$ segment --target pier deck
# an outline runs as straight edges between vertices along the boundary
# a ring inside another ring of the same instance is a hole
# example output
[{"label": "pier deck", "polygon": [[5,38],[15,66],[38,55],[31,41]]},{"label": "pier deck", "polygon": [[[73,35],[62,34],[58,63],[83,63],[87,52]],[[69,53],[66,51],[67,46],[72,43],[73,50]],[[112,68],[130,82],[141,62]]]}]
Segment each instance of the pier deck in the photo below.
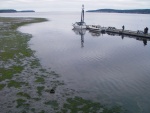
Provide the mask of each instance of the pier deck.
[{"label": "pier deck", "polygon": [[139,31],[138,29],[138,31],[134,31],[128,30],[117,29],[114,27],[108,27],[106,30],[106,32],[110,32],[115,33],[128,35],[135,36],[139,37],[150,38],[150,33],[146,34],[145,35],[143,31]]}]

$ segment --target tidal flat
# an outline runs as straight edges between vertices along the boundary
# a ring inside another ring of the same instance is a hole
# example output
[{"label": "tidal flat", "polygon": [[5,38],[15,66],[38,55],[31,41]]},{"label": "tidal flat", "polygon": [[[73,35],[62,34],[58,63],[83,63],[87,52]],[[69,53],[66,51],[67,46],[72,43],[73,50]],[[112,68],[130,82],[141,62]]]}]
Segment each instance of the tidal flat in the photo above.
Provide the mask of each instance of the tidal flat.
[{"label": "tidal flat", "polygon": [[[44,69],[40,63],[39,59],[33,54],[37,51],[34,51],[30,48],[28,43],[32,37],[32,34],[22,33],[18,31],[17,32],[17,28],[24,25],[34,23],[48,21],[47,19],[41,18],[10,18],[0,17],[0,112],[3,113],[118,113],[125,112],[121,106],[115,106],[109,107],[106,105],[101,105],[100,103],[87,100],[79,96],[75,90],[67,88],[67,87],[63,80],[61,80],[61,76],[52,70],[50,69]],[[53,94],[50,90],[54,90]]]}]

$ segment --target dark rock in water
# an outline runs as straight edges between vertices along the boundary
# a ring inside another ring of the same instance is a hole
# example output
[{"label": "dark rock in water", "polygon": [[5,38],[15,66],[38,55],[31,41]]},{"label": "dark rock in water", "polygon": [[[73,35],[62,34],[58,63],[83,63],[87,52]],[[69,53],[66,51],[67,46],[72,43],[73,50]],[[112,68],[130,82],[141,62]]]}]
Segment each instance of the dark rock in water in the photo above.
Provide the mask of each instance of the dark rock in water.
[{"label": "dark rock in water", "polygon": [[51,94],[54,94],[55,92],[54,88],[53,90],[52,88],[50,91]]}]

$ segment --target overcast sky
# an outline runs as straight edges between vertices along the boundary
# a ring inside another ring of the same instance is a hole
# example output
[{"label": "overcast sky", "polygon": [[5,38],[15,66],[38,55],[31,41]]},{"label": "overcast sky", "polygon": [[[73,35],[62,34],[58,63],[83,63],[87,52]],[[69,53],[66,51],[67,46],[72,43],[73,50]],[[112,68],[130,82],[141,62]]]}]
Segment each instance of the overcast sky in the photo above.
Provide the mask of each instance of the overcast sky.
[{"label": "overcast sky", "polygon": [[150,0],[0,0],[0,9],[9,9],[24,10],[31,9],[37,11],[35,12],[52,11],[80,11],[82,4],[86,5],[85,6],[85,10],[98,9],[106,8],[121,9],[150,9]]}]

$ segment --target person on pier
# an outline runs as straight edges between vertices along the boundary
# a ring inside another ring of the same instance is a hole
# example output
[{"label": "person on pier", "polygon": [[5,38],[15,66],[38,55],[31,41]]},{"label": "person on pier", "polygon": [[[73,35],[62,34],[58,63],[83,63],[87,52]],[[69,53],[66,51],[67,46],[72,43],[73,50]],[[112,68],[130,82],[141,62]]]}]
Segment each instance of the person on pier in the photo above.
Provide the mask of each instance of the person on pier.
[{"label": "person on pier", "polygon": [[147,26],[144,30],[144,34],[148,34],[148,29]]},{"label": "person on pier", "polygon": [[123,24],[122,29],[122,31],[124,31],[124,27],[125,28]]},{"label": "person on pier", "polygon": [[146,26],[146,30],[145,28],[146,31],[146,34],[148,34],[148,28]]}]

